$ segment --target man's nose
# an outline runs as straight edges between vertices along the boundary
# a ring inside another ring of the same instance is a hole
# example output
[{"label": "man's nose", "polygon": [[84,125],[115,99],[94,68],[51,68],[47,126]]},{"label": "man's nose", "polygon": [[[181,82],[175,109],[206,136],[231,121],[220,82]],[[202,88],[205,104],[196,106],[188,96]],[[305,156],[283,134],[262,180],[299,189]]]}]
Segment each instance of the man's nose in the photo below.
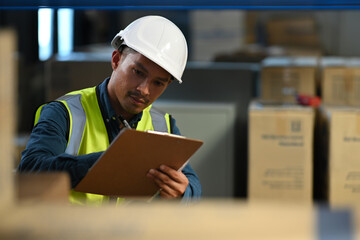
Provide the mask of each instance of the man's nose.
[{"label": "man's nose", "polygon": [[146,96],[150,94],[150,89],[149,91],[150,85],[150,83],[148,79],[145,79],[137,86],[137,90],[140,91],[143,96]]}]

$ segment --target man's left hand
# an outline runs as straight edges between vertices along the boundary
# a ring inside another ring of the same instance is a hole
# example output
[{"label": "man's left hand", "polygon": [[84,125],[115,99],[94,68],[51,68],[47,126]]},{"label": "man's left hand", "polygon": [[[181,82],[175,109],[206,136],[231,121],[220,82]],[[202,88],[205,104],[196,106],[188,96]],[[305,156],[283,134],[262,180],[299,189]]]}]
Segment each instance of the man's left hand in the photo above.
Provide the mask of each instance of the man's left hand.
[{"label": "man's left hand", "polygon": [[166,198],[168,199],[181,197],[184,193],[189,183],[189,182],[186,176],[180,171],[176,171],[176,170],[165,165],[161,165],[159,169],[150,169],[148,173],[147,172],[147,177],[153,179],[155,183],[159,186],[160,190],[160,195],[162,198]]}]

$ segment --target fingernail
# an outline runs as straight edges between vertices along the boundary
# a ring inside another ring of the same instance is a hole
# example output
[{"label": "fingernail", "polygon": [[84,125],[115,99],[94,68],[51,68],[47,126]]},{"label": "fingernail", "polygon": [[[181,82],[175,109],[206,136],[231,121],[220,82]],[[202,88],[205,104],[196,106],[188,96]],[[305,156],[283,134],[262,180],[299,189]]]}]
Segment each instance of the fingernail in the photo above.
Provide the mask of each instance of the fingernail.
[{"label": "fingernail", "polygon": [[165,170],[165,166],[163,165],[161,165],[160,168],[161,170]]},{"label": "fingernail", "polygon": [[155,172],[155,170],[154,169],[150,169],[149,172],[150,174],[154,174]]}]

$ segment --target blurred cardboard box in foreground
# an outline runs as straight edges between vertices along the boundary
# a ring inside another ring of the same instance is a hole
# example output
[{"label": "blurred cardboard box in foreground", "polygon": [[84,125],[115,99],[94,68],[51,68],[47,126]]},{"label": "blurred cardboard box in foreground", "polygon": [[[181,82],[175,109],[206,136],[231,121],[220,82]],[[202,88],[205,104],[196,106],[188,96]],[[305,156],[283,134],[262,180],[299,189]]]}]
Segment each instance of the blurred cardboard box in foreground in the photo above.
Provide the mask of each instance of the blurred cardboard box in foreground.
[{"label": "blurred cardboard box in foreground", "polygon": [[70,190],[71,186],[70,182],[70,178],[68,174],[64,172],[47,172],[45,173],[27,173],[17,174],[15,179],[17,184],[17,199],[20,201],[47,202],[51,202],[68,203],[70,194]]}]

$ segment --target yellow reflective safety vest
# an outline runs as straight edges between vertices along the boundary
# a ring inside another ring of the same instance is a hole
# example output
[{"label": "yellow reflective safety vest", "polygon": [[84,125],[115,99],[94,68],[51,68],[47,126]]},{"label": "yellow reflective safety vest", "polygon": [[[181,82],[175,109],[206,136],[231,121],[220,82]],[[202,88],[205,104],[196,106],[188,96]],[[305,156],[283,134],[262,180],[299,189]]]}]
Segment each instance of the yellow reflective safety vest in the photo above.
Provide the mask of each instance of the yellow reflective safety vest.
[{"label": "yellow reflective safety vest", "polygon": [[[69,115],[69,134],[67,147],[65,153],[73,155],[83,155],[96,152],[105,151],[109,145],[109,139],[106,127],[99,105],[98,98],[96,92],[96,87],[92,87],[81,90],[72,92],[61,97],[56,100],[62,102],[68,111]],[[150,106],[143,110],[142,118],[138,123],[136,130],[143,131],[149,130],[165,132],[171,132],[169,114],[161,112]],[[77,192],[72,189],[70,196],[70,202],[80,204],[100,205],[105,202],[109,202],[109,197],[101,195]],[[42,106],[36,111],[35,124],[37,123],[40,116]]]}]

